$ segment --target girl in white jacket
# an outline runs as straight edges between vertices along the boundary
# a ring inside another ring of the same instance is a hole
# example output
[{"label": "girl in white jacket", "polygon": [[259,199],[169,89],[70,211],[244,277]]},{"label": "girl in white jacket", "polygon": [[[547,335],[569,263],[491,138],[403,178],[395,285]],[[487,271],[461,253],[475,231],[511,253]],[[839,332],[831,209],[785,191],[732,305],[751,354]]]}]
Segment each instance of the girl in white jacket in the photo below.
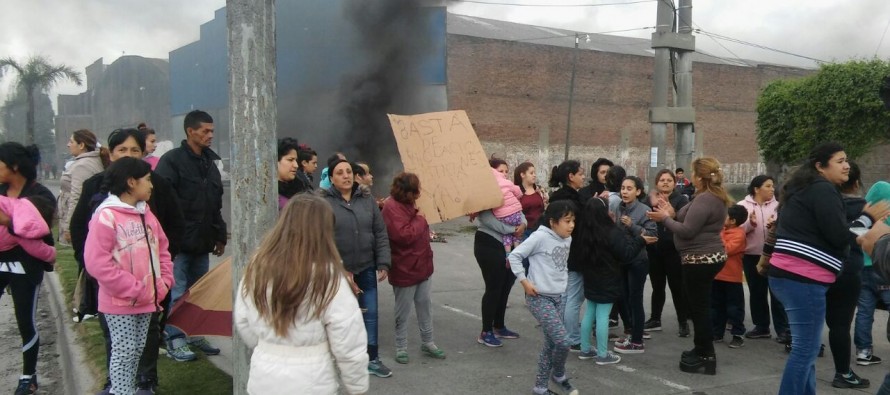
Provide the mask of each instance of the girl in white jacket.
[{"label": "girl in white jacket", "polygon": [[247,345],[254,349],[251,361],[247,389],[249,394],[264,395],[304,393],[309,394],[338,394],[338,370],[345,394],[365,394],[369,387],[368,370],[367,337],[354,289],[348,281],[333,238],[334,213],[323,199],[310,194],[297,194],[285,206],[275,226],[264,238],[247,267],[235,300],[234,317],[237,330]]}]

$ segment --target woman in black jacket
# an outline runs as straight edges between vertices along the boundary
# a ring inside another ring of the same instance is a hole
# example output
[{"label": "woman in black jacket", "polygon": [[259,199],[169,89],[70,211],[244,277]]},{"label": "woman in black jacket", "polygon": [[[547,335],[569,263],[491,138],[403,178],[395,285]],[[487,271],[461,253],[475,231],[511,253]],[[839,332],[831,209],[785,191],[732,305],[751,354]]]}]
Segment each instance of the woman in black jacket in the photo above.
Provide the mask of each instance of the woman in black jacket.
[{"label": "woman in black jacket", "polygon": [[[609,215],[608,203],[600,197],[590,198],[582,211],[584,216],[577,238],[579,253],[581,257],[581,271],[583,279],[583,293],[587,303],[587,309],[581,327],[581,350],[580,359],[595,359],[598,365],[614,364],[620,362],[620,357],[608,351],[608,320],[612,305],[623,297],[626,291],[623,285],[623,270],[621,266],[630,262],[641,252],[647,240],[640,234],[634,235],[620,229]],[[597,351],[591,350],[590,337],[595,322],[596,327]]]},{"label": "woman in black jacket", "polygon": [[[565,313],[564,317],[568,340],[571,341],[573,351],[579,351],[581,347],[580,322],[580,309],[584,299],[583,294],[583,281],[580,271],[580,265],[581,255],[579,251],[580,243],[572,241],[568,261],[568,280],[565,298]],[[576,237],[582,224],[584,202],[580,202],[579,191],[583,185],[584,171],[579,162],[575,160],[566,160],[552,170],[549,182],[551,188],[561,188],[551,194],[550,203],[562,200],[570,200],[580,209],[576,216],[576,226],[572,236]]]},{"label": "woman in black jacket", "polygon": [[[680,255],[675,246],[672,233],[665,225],[661,221],[657,225],[659,242],[646,246],[650,264],[649,275],[652,285],[651,306],[650,317],[643,327],[648,331],[662,331],[661,318],[666,298],[665,285],[669,286],[679,326],[678,337],[688,337],[690,333],[688,322],[689,317],[682,285],[682,271]],[[668,202],[673,208],[676,213],[689,202],[688,197],[678,192],[675,187],[676,183],[676,177],[670,169],[662,169],[655,175],[656,193],[652,193],[645,203],[654,208],[662,201]]]}]

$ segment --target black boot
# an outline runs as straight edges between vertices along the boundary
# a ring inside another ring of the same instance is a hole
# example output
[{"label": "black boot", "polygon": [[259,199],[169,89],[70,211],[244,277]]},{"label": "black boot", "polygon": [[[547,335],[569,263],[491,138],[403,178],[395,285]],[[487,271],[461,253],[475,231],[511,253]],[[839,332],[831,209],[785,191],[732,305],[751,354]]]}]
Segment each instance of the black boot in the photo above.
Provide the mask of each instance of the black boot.
[{"label": "black boot", "polygon": [[711,375],[716,375],[716,358],[715,354],[710,356],[704,357],[699,356],[695,361],[685,359],[685,357],[680,361],[679,366],[681,371],[689,373],[697,373],[702,369],[704,374]]}]

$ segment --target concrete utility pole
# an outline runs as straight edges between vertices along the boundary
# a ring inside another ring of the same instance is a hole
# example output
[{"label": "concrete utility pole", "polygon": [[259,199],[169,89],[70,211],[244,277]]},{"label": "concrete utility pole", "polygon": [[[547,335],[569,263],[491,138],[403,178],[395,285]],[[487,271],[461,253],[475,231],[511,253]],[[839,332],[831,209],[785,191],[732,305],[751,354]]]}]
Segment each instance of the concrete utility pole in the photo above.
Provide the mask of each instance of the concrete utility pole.
[{"label": "concrete utility pole", "polygon": [[[231,148],[232,167],[231,171],[232,249],[233,298],[238,290],[242,274],[250,256],[264,234],[274,223],[277,213],[276,140],[275,134],[277,123],[275,0],[227,0],[228,49],[230,70]],[[233,395],[246,395],[250,353],[233,327]]]},{"label": "concrete utility pole", "polygon": [[[656,32],[652,34],[651,44],[655,52],[655,70],[653,74],[653,99],[649,114],[651,129],[650,163],[647,179],[651,186],[655,183],[652,177],[657,170],[667,166],[665,160],[667,123],[687,124],[690,132],[695,118],[694,110],[691,106],[691,60],[689,56],[694,49],[694,38],[691,34],[691,29],[685,34],[679,34],[672,29],[676,20],[672,4],[664,0],[658,2]],[[675,95],[678,104],[674,107],[668,106],[668,90],[674,80],[671,72],[672,50],[681,51],[688,63],[685,82],[678,81],[678,91]],[[691,25],[691,0],[684,0],[679,4],[687,6],[688,14],[682,17],[687,25]],[[689,161],[677,156],[676,166],[688,166]],[[677,143],[679,152],[681,137],[678,129]],[[694,137],[688,132],[688,140]],[[689,155],[691,156],[691,144],[689,144]]]},{"label": "concrete utility pole", "polygon": [[687,108],[693,111],[690,122],[677,124],[675,156],[675,163],[681,167],[688,167],[692,161],[696,137],[701,138],[694,133],[694,110],[692,106],[692,55],[694,51],[694,38],[691,34],[692,30],[692,0],[679,0],[679,27],[678,32],[681,37],[692,42],[692,50],[678,50],[678,54],[675,77],[677,85],[675,105],[678,108]]},{"label": "concrete utility pole", "polygon": [[571,76],[569,94],[569,102],[567,120],[567,124],[565,142],[565,150],[564,161],[569,159],[570,136],[572,117],[572,113],[574,89],[579,45],[580,37],[578,33],[575,33],[575,41],[573,53],[572,71]]}]

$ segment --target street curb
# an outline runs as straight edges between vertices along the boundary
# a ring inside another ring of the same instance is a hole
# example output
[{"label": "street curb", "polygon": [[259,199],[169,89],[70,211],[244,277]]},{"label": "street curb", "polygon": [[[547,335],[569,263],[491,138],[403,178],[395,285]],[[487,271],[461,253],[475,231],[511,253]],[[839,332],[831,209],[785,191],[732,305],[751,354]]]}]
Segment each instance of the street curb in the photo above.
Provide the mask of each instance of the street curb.
[{"label": "street curb", "polygon": [[78,342],[73,326],[69,321],[69,316],[62,292],[62,288],[58,278],[58,274],[50,271],[45,277],[49,296],[49,304],[56,322],[57,336],[57,350],[60,356],[61,374],[66,395],[79,395],[86,394],[95,387],[95,381],[91,372],[86,366],[83,348]]}]

